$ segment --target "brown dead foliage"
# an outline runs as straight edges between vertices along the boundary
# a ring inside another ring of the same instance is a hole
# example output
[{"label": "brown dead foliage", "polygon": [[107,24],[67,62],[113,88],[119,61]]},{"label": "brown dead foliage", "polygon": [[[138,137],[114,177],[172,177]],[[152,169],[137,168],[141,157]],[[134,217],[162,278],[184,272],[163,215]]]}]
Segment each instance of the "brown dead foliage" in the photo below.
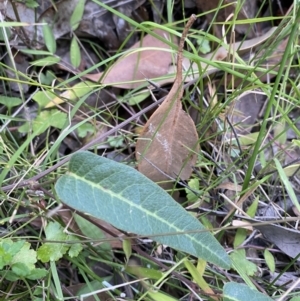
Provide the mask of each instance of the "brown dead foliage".
[{"label": "brown dead foliage", "polygon": [[162,104],[153,114],[145,125],[136,145],[136,157],[139,162],[138,166],[138,170],[155,182],[159,182],[169,180],[169,177],[174,178],[178,177],[185,180],[189,178],[192,172],[192,166],[195,165],[197,159],[198,145],[197,146],[198,135],[193,121],[189,115],[183,111],[182,106],[181,99],[183,95],[182,76],[183,45],[189,28],[195,17],[193,16],[185,28],[180,43],[177,61],[177,75],[171,90]]}]

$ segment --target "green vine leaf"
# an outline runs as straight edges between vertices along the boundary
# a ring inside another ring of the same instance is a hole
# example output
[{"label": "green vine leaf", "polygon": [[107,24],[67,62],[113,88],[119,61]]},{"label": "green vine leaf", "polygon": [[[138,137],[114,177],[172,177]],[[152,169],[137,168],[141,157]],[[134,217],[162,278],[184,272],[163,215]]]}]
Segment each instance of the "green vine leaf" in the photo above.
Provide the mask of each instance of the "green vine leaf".
[{"label": "green vine leaf", "polygon": [[144,236],[149,236],[154,240],[208,261],[226,269],[230,268],[231,260],[217,240],[205,228],[198,220],[187,212],[177,203],[172,199],[170,195],[156,184],[131,167],[87,152],[78,152],[70,160],[68,173],[60,178],[55,185],[56,191],[60,199],[69,206],[79,211],[87,213],[105,221],[122,230]]},{"label": "green vine leaf", "polygon": [[48,274],[47,270],[43,269],[36,268],[35,265],[37,261],[37,255],[35,250],[31,249],[30,243],[23,241],[25,240],[14,241],[8,238],[0,239],[0,276],[10,281],[16,281],[23,278],[32,279],[39,279],[44,277]]},{"label": "green vine leaf", "polygon": [[[38,259],[45,263],[51,261],[56,261],[63,257],[64,254],[68,253],[70,257],[76,257],[80,253],[82,249],[82,245],[76,236],[64,233],[64,230],[62,226],[56,222],[50,222],[45,229],[46,238],[50,241],[52,240],[58,242],[47,242],[40,247],[37,252]],[[78,240],[78,243],[72,244],[67,244],[68,241],[73,241]]]}]

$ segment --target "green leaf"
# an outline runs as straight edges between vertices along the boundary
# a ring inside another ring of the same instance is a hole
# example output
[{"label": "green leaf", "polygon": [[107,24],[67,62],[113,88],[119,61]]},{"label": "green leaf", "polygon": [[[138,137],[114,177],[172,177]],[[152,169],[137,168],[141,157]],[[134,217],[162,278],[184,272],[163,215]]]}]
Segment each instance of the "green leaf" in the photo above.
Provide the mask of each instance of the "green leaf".
[{"label": "green leaf", "polygon": [[246,146],[254,144],[257,140],[259,133],[260,132],[255,132],[253,133],[252,133],[245,135],[239,137],[239,141],[242,146]]},{"label": "green leaf", "polygon": [[243,284],[242,284],[231,282],[225,284],[223,291],[224,298],[223,301],[273,301],[271,298],[261,293],[256,290],[249,287]]},{"label": "green leaf", "polygon": [[72,235],[69,240],[73,240],[71,241],[78,240],[79,242],[77,243],[73,243],[71,244],[69,249],[68,254],[71,258],[76,257],[79,255],[83,248],[82,245],[79,240],[74,236]]},{"label": "green leaf", "polygon": [[11,266],[11,270],[7,270],[0,272],[3,277],[10,281],[16,281],[21,278],[25,278],[32,279],[33,275],[40,275],[39,279],[40,278],[45,276],[45,272],[39,272],[40,269],[36,269],[35,266],[37,259],[36,251],[30,249],[31,245],[23,240],[18,241],[14,242],[10,239],[4,239],[0,241],[0,269],[3,269],[4,265]]},{"label": "green leaf", "polygon": [[[98,291],[104,288],[106,288],[105,287],[102,282],[101,282],[97,280],[92,280],[85,284],[82,284],[77,292],[77,296],[81,296],[84,295],[89,294],[93,291]],[[88,301],[89,299],[94,300],[98,300],[92,297],[90,298],[86,298],[86,300]],[[85,298],[83,297],[82,297],[83,301]],[[107,298],[103,298],[105,299],[104,300],[107,300]],[[101,298],[100,301],[103,300]],[[108,300],[110,301],[109,298]],[[99,300],[99,298],[97,299]]]},{"label": "green leaf", "polygon": [[249,287],[256,289],[255,285],[253,283],[249,277],[249,275],[254,275],[257,270],[257,266],[248,260],[247,261],[245,250],[243,249],[238,249],[240,250],[236,250],[230,254],[230,257],[232,261],[233,265],[233,267],[238,273]]},{"label": "green leaf", "polygon": [[68,100],[71,101],[76,101],[87,94],[96,89],[100,86],[99,85],[89,81],[82,81],[69,88],[59,96],[54,97],[51,99],[49,99],[48,104],[44,107],[46,108],[50,108],[58,104],[62,103]]},{"label": "green leaf", "polygon": [[11,239],[4,239],[4,243],[3,246],[5,247],[9,246],[10,247],[6,249],[9,253],[10,254],[13,256],[15,255],[21,250],[25,243],[25,240],[21,240],[13,242]]},{"label": "green leaf", "polygon": [[273,255],[269,250],[265,249],[264,253],[264,257],[267,265],[269,268],[271,272],[275,272],[275,260]]},{"label": "green leaf", "polygon": [[203,37],[199,37],[197,40],[197,44],[199,45],[199,51],[203,53],[204,54],[206,54],[210,52],[211,51],[210,42],[207,38]]},{"label": "green leaf", "polygon": [[46,90],[44,91],[39,91],[33,95],[33,100],[37,102],[39,106],[39,108],[43,108],[53,99],[58,96],[56,94],[50,91]]},{"label": "green leaf", "polygon": [[132,106],[136,105],[143,101],[144,100],[148,97],[150,96],[150,92],[148,90],[146,91],[142,91],[135,94],[131,96],[129,100],[128,99],[128,104]]},{"label": "green leaf", "polygon": [[78,27],[79,26],[82,19],[83,14],[84,12],[85,4],[85,0],[79,0],[78,3],[75,8],[71,16],[70,21],[70,25],[73,31],[75,31]]},{"label": "green leaf", "polygon": [[292,144],[294,144],[296,146],[300,147],[300,140],[294,139],[292,140]]},{"label": "green leaf", "polygon": [[64,242],[78,240],[76,236],[64,233],[64,229],[59,223],[55,222],[50,222],[45,229],[46,238],[50,241],[61,241],[59,242],[48,242],[41,246],[37,251],[38,259],[45,263],[51,261],[58,261],[69,249],[69,256],[73,257],[77,256],[82,249],[81,243],[76,243],[72,245],[71,244],[67,244]]},{"label": "green leaf", "polygon": [[112,136],[108,137],[107,142],[111,147],[113,147],[117,148],[122,146],[124,142],[124,137],[121,135],[117,135],[119,136]]},{"label": "green leaf", "polygon": [[95,131],[95,126],[88,122],[87,122],[83,124],[82,124],[78,127],[77,128],[78,135],[81,139],[82,138],[86,137],[89,133],[93,134]]},{"label": "green leaf", "polygon": [[245,250],[241,249],[237,250],[236,250],[230,254],[230,256],[235,263],[242,269],[245,274],[249,276],[253,276],[256,272],[257,270],[257,266],[246,258]]},{"label": "green leaf", "polygon": [[[63,127],[67,119],[67,114],[55,109],[51,110],[43,111],[33,120],[32,125],[32,130],[38,135],[46,131],[50,126],[60,129]],[[20,127],[19,127],[18,131],[22,133],[26,133],[28,132],[30,128],[28,123],[25,123],[25,124]]]},{"label": "green leaf", "polygon": [[22,27],[26,26],[25,27],[30,25],[32,25],[26,22],[1,22],[0,24],[0,28],[15,27]]},{"label": "green leaf", "polygon": [[123,240],[122,244],[124,253],[126,257],[127,262],[130,258],[132,254],[132,249],[131,240],[129,239],[123,239]]},{"label": "green leaf", "polygon": [[[244,242],[248,234],[248,230],[244,228],[238,228],[235,236],[233,246],[234,244],[234,248],[236,248]],[[249,207],[246,212],[250,217],[254,217],[257,210],[259,198],[257,197]]]},{"label": "green leaf", "polygon": [[15,273],[10,270],[6,270],[4,271],[0,271],[0,276],[3,277],[8,280],[14,282],[20,279],[20,277],[15,274]]},{"label": "green leaf", "polygon": [[127,272],[133,275],[137,276],[141,278],[147,278],[157,280],[161,279],[165,276],[164,275],[161,271],[151,268],[148,268],[142,267],[138,265],[129,265],[125,267],[126,272]]},{"label": "green leaf", "polygon": [[199,191],[199,180],[195,178],[188,181],[188,186],[192,189],[185,188],[186,194],[187,194],[187,198],[189,202],[196,202],[198,199],[199,197],[191,190],[198,191]]},{"label": "green leaf", "polygon": [[38,259],[42,261],[44,263],[51,261],[56,261],[62,258],[65,253],[66,255],[67,249],[68,251],[68,246],[65,245],[60,243],[55,243],[49,244],[51,243],[47,243],[39,247],[39,248],[37,252],[38,256]]},{"label": "green leaf", "polygon": [[47,276],[48,272],[47,270],[43,269],[35,269],[31,271],[29,275],[26,276],[27,279],[31,280],[35,280],[43,278]]},{"label": "green leaf", "polygon": [[12,270],[17,276],[21,277],[25,277],[29,274],[31,270],[29,268],[26,264],[22,262],[18,262],[18,263],[12,265]]},{"label": "green leaf", "polygon": [[254,218],[255,215],[258,207],[259,201],[259,197],[256,197],[255,199],[249,207],[246,212],[250,217]]},{"label": "green leaf", "polygon": [[25,264],[28,269],[28,271],[35,269],[35,264],[37,261],[36,251],[35,251],[29,248],[31,247],[30,243],[27,242],[26,241],[20,250],[13,258],[11,262],[12,266],[13,266],[18,263],[20,263]]},{"label": "green leaf", "polygon": [[[39,248],[37,252],[38,256],[38,257],[42,262],[55,261],[59,259],[66,253],[68,249],[67,245],[63,243],[58,243],[52,242],[50,243],[46,243],[40,247]],[[56,222],[51,222],[45,227],[45,232],[47,240],[61,241],[63,242],[67,240],[67,234],[64,233],[63,230],[62,226]]]},{"label": "green leaf", "polygon": [[0,270],[4,268],[4,266],[8,265],[12,259],[13,256],[9,253],[7,253],[5,249],[2,247],[0,247]]},{"label": "green leaf", "polygon": [[61,59],[59,57],[55,56],[49,56],[32,62],[30,64],[34,66],[39,66],[44,67],[53,65],[59,63]]},{"label": "green leaf", "polygon": [[2,239],[0,243],[0,269],[3,269],[4,266],[9,265],[12,261],[15,255],[19,252],[20,252],[23,247],[25,243],[25,241],[24,240],[20,240],[16,242],[14,242],[9,238],[5,238],[7,239]]},{"label": "green leaf", "polygon": [[22,104],[22,99],[15,97],[2,96],[1,94],[0,99],[0,103],[4,105],[8,108],[10,109],[21,104]]},{"label": "green leaf", "polygon": [[56,41],[53,32],[52,28],[47,24],[46,23],[43,27],[43,32],[45,44],[47,48],[51,54],[55,54],[56,50]]},{"label": "green leaf", "polygon": [[26,122],[18,128],[18,132],[21,133],[28,133],[30,130],[30,126],[28,122]]},{"label": "green leaf", "polygon": [[197,283],[199,287],[207,293],[213,293],[213,292],[209,285],[205,280],[201,274],[195,266],[188,259],[184,261],[184,264],[186,268],[187,268],[193,279],[193,281]]},{"label": "green leaf", "polygon": [[229,256],[218,242],[204,227],[196,218],[192,216],[173,200],[170,195],[156,184],[131,167],[87,152],[78,152],[70,160],[68,173],[60,178],[56,184],[55,188],[60,199],[69,206],[75,209],[92,215],[109,223],[122,230],[144,236],[149,236],[153,239],[174,248],[204,259],[226,269],[230,268],[231,264]]},{"label": "green leaf", "polygon": [[274,131],[274,137],[276,137],[276,142],[283,145],[284,144],[286,144],[287,140],[287,133],[286,126],[286,122],[283,118],[277,122],[276,123],[273,129]]},{"label": "green leaf", "polygon": [[40,82],[41,84],[50,86],[56,78],[55,74],[54,74],[49,70],[48,69],[45,75],[42,71],[40,74]]},{"label": "green leaf", "polygon": [[13,117],[10,115],[6,115],[0,114],[0,118],[4,120],[16,121],[20,122],[24,122],[26,120],[23,118],[17,118]]},{"label": "green leaf", "polygon": [[300,165],[299,162],[298,164],[294,164],[287,166],[284,168],[283,169],[284,172],[287,177],[295,176],[295,173],[298,173]]},{"label": "green leaf", "polygon": [[179,300],[172,297],[171,296],[166,294],[159,291],[153,291],[149,290],[147,293],[147,295],[151,297],[154,301],[177,301]]},{"label": "green leaf", "polygon": [[33,270],[25,277],[30,280],[35,280],[40,279],[44,277],[48,274],[48,271],[45,269],[37,268]]},{"label": "green leaf", "polygon": [[39,7],[39,5],[36,1],[32,0],[26,0],[26,6],[30,8],[35,8]]},{"label": "green leaf", "polygon": [[71,42],[70,51],[70,59],[71,63],[74,68],[78,68],[81,62],[81,54],[79,45],[76,37],[74,35]]},{"label": "green leaf", "polygon": [[34,131],[38,129],[43,124],[46,129],[51,126],[60,129],[62,129],[67,119],[67,114],[55,109],[53,110],[42,111],[37,117],[34,121],[33,128]]},{"label": "green leaf", "polygon": [[51,56],[52,54],[51,52],[43,50],[29,49],[20,49],[20,52],[27,54],[30,54],[38,56],[39,55],[47,55]]},{"label": "green leaf", "polygon": [[248,234],[248,230],[244,228],[238,228],[235,235],[234,240],[234,241],[233,245],[235,249],[244,242]]},{"label": "green leaf", "polygon": [[274,158],[274,159],[279,176],[284,185],[289,196],[296,208],[300,211],[300,207],[297,196],[296,195],[291,183],[285,173],[280,163],[277,158]]},{"label": "green leaf", "polygon": [[[82,217],[77,214],[74,214],[74,218],[81,232],[89,239],[95,240],[98,241],[102,239],[103,239],[107,238],[101,229]],[[93,247],[100,252],[104,252],[111,251],[111,246],[108,242],[104,242],[100,244]]]}]

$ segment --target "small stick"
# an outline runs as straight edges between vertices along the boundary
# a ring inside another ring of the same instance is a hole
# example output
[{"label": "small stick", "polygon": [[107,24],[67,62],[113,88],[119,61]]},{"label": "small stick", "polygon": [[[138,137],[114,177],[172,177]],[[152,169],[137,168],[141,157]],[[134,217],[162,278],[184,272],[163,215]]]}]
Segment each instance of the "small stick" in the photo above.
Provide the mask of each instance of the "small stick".
[{"label": "small stick", "polygon": [[189,19],[183,31],[180,41],[178,50],[177,65],[177,72],[174,83],[169,93],[165,102],[168,102],[170,100],[172,101],[174,96],[176,95],[177,100],[181,100],[182,96],[183,96],[182,77],[183,70],[182,66],[183,58],[183,53],[184,43],[190,28],[196,19],[196,15],[193,14]]}]

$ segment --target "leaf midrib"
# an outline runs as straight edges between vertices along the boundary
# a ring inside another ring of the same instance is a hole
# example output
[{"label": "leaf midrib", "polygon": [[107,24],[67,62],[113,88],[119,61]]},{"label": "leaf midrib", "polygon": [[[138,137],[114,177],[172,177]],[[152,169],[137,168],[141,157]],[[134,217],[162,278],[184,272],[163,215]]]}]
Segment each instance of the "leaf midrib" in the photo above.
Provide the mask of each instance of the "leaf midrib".
[{"label": "leaf midrib", "polygon": [[[100,185],[88,180],[83,177],[79,176],[73,172],[69,172],[69,176],[71,176],[75,178],[75,180],[83,181],[89,185],[93,188],[99,189],[109,194],[113,197],[119,198],[122,202],[126,203],[131,206],[136,208],[140,211],[145,212],[147,216],[148,215],[153,217],[158,220],[162,222],[162,224],[168,225],[168,227],[174,229],[174,234],[171,235],[177,235],[181,233],[185,235],[198,245],[202,246],[201,247],[206,249],[210,253],[212,253],[216,255],[218,255],[208,248],[207,248],[205,244],[201,244],[198,240],[188,233],[182,233],[182,230],[177,227],[172,223],[166,223],[164,219],[160,218],[158,215],[154,214],[150,211],[129,201],[121,195],[119,193],[115,193],[110,190],[106,190]],[[155,234],[147,233],[144,234],[147,235],[151,235],[155,236]],[[200,234],[202,233],[198,233],[196,234]],[[212,238],[214,238],[213,235]],[[191,231],[193,230],[188,230]]]}]

